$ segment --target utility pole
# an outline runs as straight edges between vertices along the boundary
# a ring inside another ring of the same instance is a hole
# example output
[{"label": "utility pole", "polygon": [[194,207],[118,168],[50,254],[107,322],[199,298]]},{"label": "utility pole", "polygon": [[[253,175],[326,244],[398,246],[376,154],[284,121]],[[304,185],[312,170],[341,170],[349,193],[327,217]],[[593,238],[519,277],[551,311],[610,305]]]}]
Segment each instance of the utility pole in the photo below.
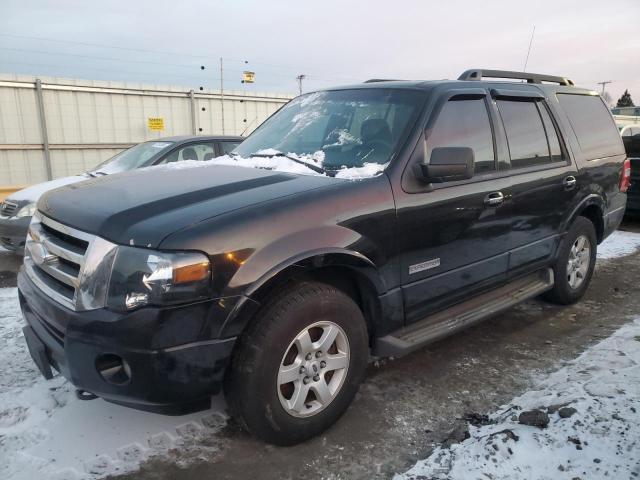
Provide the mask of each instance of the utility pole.
[{"label": "utility pole", "polygon": [[602,85],[602,90],[601,95],[604,95],[605,89],[606,84],[612,83],[612,81],[604,81],[602,82],[597,82],[597,84]]},{"label": "utility pole", "polygon": [[302,82],[306,77],[306,75],[302,74],[300,76],[299,74],[296,78],[298,82],[299,90],[299,94],[302,94]]},{"label": "utility pole", "polygon": [[225,134],[225,130],[224,107],[224,93],[223,70],[223,59],[224,58],[220,57],[220,84],[221,106],[221,116],[222,132],[223,136]]}]

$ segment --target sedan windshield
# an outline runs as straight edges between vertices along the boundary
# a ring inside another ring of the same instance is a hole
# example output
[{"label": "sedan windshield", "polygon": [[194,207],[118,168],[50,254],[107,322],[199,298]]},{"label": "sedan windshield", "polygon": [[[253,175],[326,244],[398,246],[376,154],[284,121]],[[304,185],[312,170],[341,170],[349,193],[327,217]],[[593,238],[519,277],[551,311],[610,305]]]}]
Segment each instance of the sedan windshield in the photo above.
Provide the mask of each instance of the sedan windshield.
[{"label": "sedan windshield", "polygon": [[232,164],[318,175],[328,175],[346,178],[362,178],[379,174],[394,157],[415,121],[425,98],[423,92],[405,89],[363,88],[359,89],[316,92],[298,97],[290,102],[268,120],[232,152],[232,157],[216,159],[216,163]]},{"label": "sedan windshield", "polygon": [[111,174],[131,170],[144,166],[148,160],[157,154],[165,150],[173,144],[173,142],[161,141],[150,141],[141,143],[121,152],[95,167],[90,173],[99,175],[104,174]]}]

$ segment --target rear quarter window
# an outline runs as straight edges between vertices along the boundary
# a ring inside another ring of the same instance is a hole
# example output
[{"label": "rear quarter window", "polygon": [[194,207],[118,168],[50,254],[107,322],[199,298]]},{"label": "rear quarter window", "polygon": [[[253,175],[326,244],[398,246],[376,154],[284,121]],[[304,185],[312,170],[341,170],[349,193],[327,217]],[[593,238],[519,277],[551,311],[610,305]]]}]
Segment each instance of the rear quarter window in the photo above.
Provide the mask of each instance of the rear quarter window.
[{"label": "rear quarter window", "polygon": [[560,104],[567,115],[572,128],[577,138],[586,160],[592,160],[605,157],[624,154],[624,150],[620,135],[608,109],[599,96],[592,95],[558,94],[557,96]]}]

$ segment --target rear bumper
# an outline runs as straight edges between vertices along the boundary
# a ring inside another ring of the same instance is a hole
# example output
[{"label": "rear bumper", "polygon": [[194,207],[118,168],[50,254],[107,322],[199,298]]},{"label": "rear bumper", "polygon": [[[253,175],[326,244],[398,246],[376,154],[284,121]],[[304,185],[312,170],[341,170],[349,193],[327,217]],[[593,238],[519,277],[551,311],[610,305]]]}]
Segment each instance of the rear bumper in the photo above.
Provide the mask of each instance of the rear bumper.
[{"label": "rear bumper", "polygon": [[13,251],[22,251],[24,248],[27,232],[32,217],[22,217],[20,218],[14,218],[10,219],[6,218],[0,218],[0,246]]},{"label": "rear bumper", "polygon": [[[77,388],[91,392],[109,401],[141,409],[170,414],[177,414],[209,407],[209,398],[221,390],[224,375],[236,338],[209,340],[180,341],[175,331],[173,346],[170,338],[162,340],[157,336],[167,335],[165,326],[177,319],[182,322],[184,329],[189,330],[194,326],[189,319],[204,320],[209,315],[223,315],[228,312],[216,309],[217,302],[209,302],[166,309],[145,308],[125,315],[102,309],[85,312],[74,312],[58,304],[40,292],[22,270],[17,278],[21,308],[28,326],[25,332],[33,359],[46,377],[47,367],[56,369]],[[126,378],[118,377],[117,382],[105,375],[105,369],[101,367],[104,358],[120,358],[127,371]],[[154,342],[163,344],[162,348],[151,348]]]}]

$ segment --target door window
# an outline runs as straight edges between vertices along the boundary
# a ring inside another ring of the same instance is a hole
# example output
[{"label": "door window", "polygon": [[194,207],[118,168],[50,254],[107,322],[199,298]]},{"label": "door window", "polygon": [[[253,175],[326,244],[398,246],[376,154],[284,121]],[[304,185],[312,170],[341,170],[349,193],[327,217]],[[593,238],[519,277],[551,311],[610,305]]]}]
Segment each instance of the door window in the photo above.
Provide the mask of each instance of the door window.
[{"label": "door window", "polygon": [[475,161],[475,174],[487,173],[496,170],[492,131],[485,100],[481,99],[454,99],[447,102],[440,113],[432,130],[427,140],[427,146],[429,154],[434,148],[443,147],[469,147],[473,149]]},{"label": "door window", "polygon": [[549,145],[550,153],[552,162],[561,161],[564,159],[559,140],[558,133],[547,109],[541,102],[537,102],[537,106],[542,117]]},{"label": "door window", "polygon": [[[551,163],[553,161],[550,152],[541,115],[535,101],[520,101],[498,100],[497,104],[505,129],[509,149],[512,168],[523,168]],[[557,135],[555,141],[557,142]]]},{"label": "door window", "polygon": [[207,142],[209,143],[197,143],[185,145],[175,150],[155,164],[163,164],[186,160],[193,160],[200,161],[212,159],[216,156],[213,143]]}]

